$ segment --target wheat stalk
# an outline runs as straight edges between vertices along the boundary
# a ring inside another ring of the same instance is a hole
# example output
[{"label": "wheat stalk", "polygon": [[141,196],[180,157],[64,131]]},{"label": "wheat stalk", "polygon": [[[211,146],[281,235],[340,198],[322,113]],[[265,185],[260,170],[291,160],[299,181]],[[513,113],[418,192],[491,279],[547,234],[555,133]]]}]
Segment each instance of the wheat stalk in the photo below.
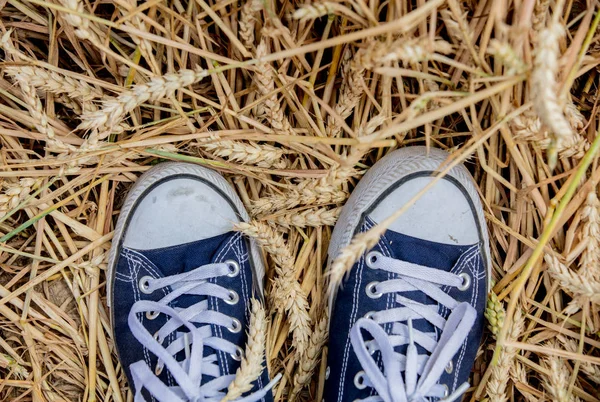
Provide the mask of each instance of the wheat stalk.
[{"label": "wheat stalk", "polygon": [[265,356],[267,329],[267,320],[265,311],[260,302],[255,299],[251,299],[251,308],[248,337],[245,348],[244,356],[236,373],[234,381],[229,384],[227,394],[221,401],[231,401],[241,396],[253,388],[253,384],[260,376],[263,370],[263,364]]},{"label": "wheat stalk", "polygon": [[[514,359],[518,350],[513,347],[504,347],[501,351],[496,365],[492,367],[490,378],[486,385],[486,392],[489,398],[489,402],[506,402],[508,398],[506,391],[510,372],[513,368],[514,364]],[[513,341],[517,340],[523,331],[524,323],[524,319],[521,311],[517,310],[513,319],[509,333],[507,337],[507,341]]]},{"label": "wheat stalk", "polygon": [[296,373],[294,377],[292,390],[290,394],[289,400],[295,400],[296,396],[309,384],[314,371],[319,362],[323,347],[328,338],[328,332],[329,320],[327,316],[325,316],[318,322],[310,336],[310,340],[309,345],[305,352],[300,359]]},{"label": "wheat stalk", "polygon": [[240,142],[242,141],[222,140],[215,136],[205,141],[199,142],[198,145],[214,155],[242,164],[255,165],[259,167],[283,169],[287,168],[290,164],[289,160],[283,156],[287,153],[285,150],[266,144],[258,144],[252,141]]},{"label": "wheat stalk", "polygon": [[330,209],[326,208],[312,208],[304,211],[275,216],[274,220],[276,223],[287,228],[292,227],[297,227],[302,228],[311,227],[334,226],[341,211],[341,208],[334,208]]},{"label": "wheat stalk", "polygon": [[176,91],[187,86],[194,84],[199,81],[208,76],[208,71],[199,69],[197,70],[190,70],[184,69],[174,73],[169,73],[159,77],[153,77],[147,83],[136,85],[129,89],[121,93],[118,97],[105,99],[102,103],[101,109],[95,112],[85,113],[82,117],[82,121],[78,128],[85,130],[90,130],[98,133],[97,138],[102,139],[114,132],[116,127],[120,124],[124,116],[143,103],[149,101],[154,101],[173,96]]},{"label": "wheat stalk", "polygon": [[311,322],[308,312],[308,297],[295,277],[294,258],[289,248],[286,244],[281,234],[276,232],[270,225],[256,221],[248,223],[243,222],[235,225],[234,229],[256,240],[271,256],[275,264],[276,275],[273,281],[273,288],[271,292],[274,306],[278,310],[287,312],[296,352],[296,361],[300,358],[308,346]]},{"label": "wheat stalk", "polygon": [[574,132],[566,118],[560,105],[557,94],[557,83],[556,78],[559,67],[559,43],[564,34],[564,28],[558,23],[553,23],[550,27],[540,32],[538,46],[535,53],[533,71],[531,80],[534,108],[543,123],[549,129],[550,143],[548,150],[549,165],[553,170],[557,160],[557,150],[567,144],[571,145],[577,142],[574,138]]}]

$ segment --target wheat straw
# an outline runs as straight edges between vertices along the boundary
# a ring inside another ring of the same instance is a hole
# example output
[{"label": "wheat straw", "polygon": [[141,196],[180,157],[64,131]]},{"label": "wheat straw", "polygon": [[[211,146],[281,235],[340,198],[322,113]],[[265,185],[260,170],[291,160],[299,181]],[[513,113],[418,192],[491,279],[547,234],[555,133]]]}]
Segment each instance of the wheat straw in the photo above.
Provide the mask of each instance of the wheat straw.
[{"label": "wheat straw", "polygon": [[234,381],[230,383],[227,394],[222,401],[230,401],[239,397],[253,388],[253,384],[260,376],[264,368],[263,364],[265,356],[266,341],[267,333],[267,320],[265,311],[260,302],[252,298],[251,303],[250,321],[249,325],[248,338],[246,344],[244,356],[236,373]]}]

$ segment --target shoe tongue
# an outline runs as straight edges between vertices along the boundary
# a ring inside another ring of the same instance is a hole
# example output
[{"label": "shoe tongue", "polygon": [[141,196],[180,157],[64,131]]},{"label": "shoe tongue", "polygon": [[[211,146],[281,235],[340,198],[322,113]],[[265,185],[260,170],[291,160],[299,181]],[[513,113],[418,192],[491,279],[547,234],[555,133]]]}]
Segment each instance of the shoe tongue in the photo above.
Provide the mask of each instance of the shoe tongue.
[{"label": "shoe tongue", "polygon": [[165,277],[191,271],[203,265],[212,263],[215,258],[231,237],[235,235],[234,231],[213,237],[180,245],[150,250],[142,250],[137,252],[143,255],[155,265]]}]

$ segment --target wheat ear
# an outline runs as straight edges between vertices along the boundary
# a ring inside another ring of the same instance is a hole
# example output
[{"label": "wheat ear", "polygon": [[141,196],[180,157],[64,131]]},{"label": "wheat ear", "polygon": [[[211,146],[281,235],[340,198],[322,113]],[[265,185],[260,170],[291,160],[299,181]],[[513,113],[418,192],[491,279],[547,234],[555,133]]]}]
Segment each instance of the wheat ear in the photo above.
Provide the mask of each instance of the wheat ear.
[{"label": "wheat ear", "polygon": [[524,73],[527,69],[527,67],[521,58],[516,53],[509,43],[493,39],[492,39],[488,46],[488,53],[496,57],[505,67],[504,75],[516,75]]},{"label": "wheat ear", "polygon": [[334,226],[341,211],[341,208],[334,208],[330,209],[326,208],[312,208],[304,211],[280,215],[274,218],[274,221],[278,224],[285,227],[298,227],[300,228],[311,227]]},{"label": "wheat ear", "polygon": [[174,73],[169,73],[159,77],[153,77],[147,83],[136,85],[129,89],[121,93],[118,97],[106,99],[103,101],[101,109],[95,112],[85,113],[82,117],[82,122],[78,128],[98,132],[98,138],[102,139],[110,135],[119,124],[125,115],[141,104],[147,101],[155,101],[167,97],[173,96],[175,92],[180,89],[193,84],[208,76],[208,71],[199,69],[197,70],[188,70],[184,69]]},{"label": "wheat ear", "polygon": [[539,43],[535,53],[534,64],[531,81],[532,85],[534,108],[541,120],[548,128],[551,141],[548,151],[549,166],[553,169],[557,161],[557,150],[561,148],[563,144],[573,142],[574,133],[560,106],[557,94],[557,83],[556,78],[559,67],[559,43],[564,34],[564,28],[558,23],[553,23],[550,27],[540,32]]},{"label": "wheat ear", "polygon": [[262,105],[266,113],[268,121],[274,129],[285,134],[293,135],[295,134],[289,121],[285,115],[275,90],[275,75],[272,67],[269,63],[261,61],[261,58],[268,54],[265,41],[261,40],[256,51],[256,58],[259,60],[257,64],[254,79],[260,94],[265,97]]},{"label": "wheat ear", "polygon": [[228,391],[225,397],[221,401],[230,401],[239,397],[253,388],[253,384],[260,376],[263,370],[263,364],[265,356],[267,328],[267,320],[265,311],[261,303],[255,299],[251,299],[251,308],[248,337],[243,358],[238,369],[234,380],[228,387]]},{"label": "wheat ear", "polygon": [[323,2],[308,4],[302,6],[294,11],[292,17],[297,20],[303,21],[315,19],[325,16],[334,12],[335,7],[336,3],[327,2]]},{"label": "wheat ear", "polygon": [[505,311],[504,307],[500,301],[495,293],[491,291],[488,297],[487,302],[486,309],[484,314],[488,322],[488,327],[495,338],[500,331],[504,324],[505,315]]},{"label": "wheat ear", "polygon": [[281,234],[276,232],[270,225],[256,221],[248,223],[243,222],[235,225],[234,229],[256,240],[271,256],[275,264],[276,275],[273,281],[272,298],[273,304],[277,310],[287,312],[293,339],[296,350],[296,359],[300,358],[308,346],[311,322],[308,312],[308,302],[306,294],[295,277],[294,259]]},{"label": "wheat ear", "polygon": [[[508,399],[506,391],[509,378],[509,372],[513,369],[514,363],[514,359],[518,350],[513,347],[504,347],[501,351],[496,365],[492,367],[490,378],[486,385],[486,392],[489,398],[489,402],[506,402]],[[521,311],[517,309],[507,338],[510,342],[517,340],[523,331],[524,323],[524,319]]]},{"label": "wheat ear", "polygon": [[293,386],[289,399],[293,401],[300,392],[309,384],[314,371],[320,360],[323,347],[328,338],[328,331],[329,321],[327,316],[325,316],[316,324],[315,328],[311,334],[309,345],[305,352],[300,359],[297,371],[294,377]]},{"label": "wheat ear", "polygon": [[600,303],[600,282],[587,278],[580,274],[570,269],[557,258],[556,256],[547,254],[545,258],[548,267],[548,271],[553,278],[557,280],[562,288],[566,291],[572,294],[574,299],[576,299],[580,304],[582,298],[588,299],[594,303]]},{"label": "wheat ear", "polygon": [[[591,363],[586,361],[580,360],[580,368],[586,375],[589,379],[593,381],[597,384],[600,384],[600,366]],[[558,335],[557,338],[567,351],[574,353],[578,353],[578,346],[576,341],[570,338],[568,338],[562,335]]]},{"label": "wheat ear", "polygon": [[250,0],[245,2],[241,10],[241,13],[239,25],[239,35],[245,47],[250,50],[253,48],[254,44],[255,36],[254,34],[256,22],[256,13],[262,9],[262,2],[259,0]]},{"label": "wheat ear", "polygon": [[80,80],[38,67],[26,66],[7,66],[4,71],[9,75],[16,78],[17,76],[21,79],[27,82],[34,87],[55,94],[65,94],[69,97],[78,99],[85,102],[91,101],[94,99],[101,98],[103,94],[101,90],[91,86],[84,81]]},{"label": "wheat ear", "polygon": [[343,79],[339,97],[334,108],[337,118],[328,114],[326,129],[327,136],[332,137],[336,137],[340,135],[342,131],[342,126],[340,120],[345,120],[351,115],[353,111],[359,104],[364,93],[363,84],[365,69],[352,61],[352,53],[347,50],[344,64],[342,68],[342,73]]},{"label": "wheat ear", "polygon": [[580,261],[580,268],[579,273],[582,277],[592,279],[596,281],[600,280],[600,273],[597,271],[600,266],[600,202],[597,196],[595,187],[588,194],[582,212],[583,227],[582,234],[582,240],[587,242],[586,247],[583,252]]},{"label": "wheat ear", "polygon": [[31,190],[35,190],[40,186],[42,181],[40,179],[28,178],[23,178],[14,184],[4,184],[5,190],[3,194],[0,194],[0,219],[5,216],[8,211],[14,208],[30,194]]},{"label": "wheat ear", "polygon": [[284,158],[285,150],[266,144],[258,144],[252,141],[245,142],[228,140],[223,140],[216,138],[211,138],[207,141],[203,141],[198,144],[212,154],[240,164],[254,165],[265,168],[271,168],[284,169],[290,165],[289,159]]},{"label": "wheat ear", "polygon": [[76,28],[75,33],[81,40],[88,40],[93,44],[99,47],[102,47],[102,42],[98,36],[91,28],[90,20],[82,17],[77,14],[84,14],[84,4],[79,0],[60,0],[61,4],[68,9],[76,13],[61,13],[61,14],[67,23]]},{"label": "wheat ear", "polygon": [[[552,401],[561,402],[579,401],[579,399],[569,394],[569,379],[570,371],[565,361],[558,357],[551,355],[543,359],[544,363],[548,370],[548,375],[543,375],[543,385],[550,395]],[[556,348],[556,342],[550,342],[547,347]]]},{"label": "wheat ear", "polygon": [[388,45],[381,42],[376,42],[370,43],[364,48],[358,51],[356,57],[356,63],[364,68],[371,69],[379,65],[395,61],[401,61],[414,64],[424,61],[429,60],[435,52],[445,54],[452,52],[452,47],[448,42],[439,40],[432,43],[426,41],[422,43],[408,43],[403,39]]}]

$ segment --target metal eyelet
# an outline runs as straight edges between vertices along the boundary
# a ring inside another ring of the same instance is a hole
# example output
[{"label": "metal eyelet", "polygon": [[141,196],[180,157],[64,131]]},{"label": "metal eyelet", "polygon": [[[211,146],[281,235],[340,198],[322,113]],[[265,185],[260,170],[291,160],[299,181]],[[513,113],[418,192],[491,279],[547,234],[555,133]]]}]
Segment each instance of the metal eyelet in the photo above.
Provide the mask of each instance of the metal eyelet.
[{"label": "metal eyelet", "polygon": [[236,351],[233,355],[232,353],[231,356],[234,360],[239,361],[243,358],[244,352],[242,348],[238,346],[236,346]]},{"label": "metal eyelet", "polygon": [[367,312],[364,316],[365,319],[368,319],[373,320],[376,313],[375,311],[371,311]]},{"label": "metal eyelet", "polygon": [[162,344],[162,341],[159,336],[159,331],[158,331],[154,333],[153,337],[157,342]]},{"label": "metal eyelet", "polygon": [[151,294],[153,291],[150,290],[150,285],[149,281],[155,278],[153,278],[149,276],[144,276],[139,280],[138,285],[138,287],[141,292],[145,294]]},{"label": "metal eyelet", "polygon": [[233,318],[232,321],[232,326],[226,328],[232,333],[238,333],[241,331],[242,327],[242,325],[238,319]]},{"label": "metal eyelet", "polygon": [[325,378],[326,380],[329,379],[331,368],[330,370],[330,366],[327,366],[325,374]]},{"label": "metal eyelet", "polygon": [[366,287],[366,292],[368,296],[369,297],[373,299],[380,298],[383,294],[384,293],[377,292],[377,285],[381,282],[376,281],[369,283]]},{"label": "metal eyelet", "polygon": [[231,260],[228,260],[224,263],[228,265],[230,272],[230,273],[226,275],[229,277],[235,277],[239,274],[240,270],[240,268],[239,264],[235,261]]},{"label": "metal eyelet", "polygon": [[372,348],[373,342],[374,341],[366,341],[365,344],[367,350],[372,356],[375,352],[376,350],[373,346]]},{"label": "metal eyelet", "polygon": [[156,364],[154,372],[156,376],[158,376],[162,373],[164,366],[164,365],[158,363]]},{"label": "metal eyelet", "polygon": [[147,311],[145,315],[148,320],[153,320],[157,318],[159,316],[160,312],[158,311]]},{"label": "metal eyelet", "polygon": [[471,283],[471,279],[470,275],[464,272],[457,275],[462,278],[463,278],[463,283],[459,286],[457,287],[460,291],[464,291],[470,288]]},{"label": "metal eyelet", "polygon": [[365,372],[364,371],[360,371],[355,375],[354,380],[354,384],[357,389],[361,390],[366,388],[366,385],[364,381],[364,376]]},{"label": "metal eyelet", "polygon": [[447,385],[445,384],[441,384],[443,385],[445,389],[443,398],[447,398],[449,395],[449,390]]},{"label": "metal eyelet", "polygon": [[382,255],[382,254],[376,251],[372,251],[367,254],[366,259],[366,265],[370,268],[375,269],[377,268],[373,266]]},{"label": "metal eyelet", "polygon": [[453,362],[454,361],[450,360],[445,368],[446,373],[451,374],[453,371]]},{"label": "metal eyelet", "polygon": [[230,304],[228,305],[233,305],[237,304],[239,300],[239,296],[238,293],[232,290],[229,290],[229,297],[228,299],[224,299],[225,303]]}]

